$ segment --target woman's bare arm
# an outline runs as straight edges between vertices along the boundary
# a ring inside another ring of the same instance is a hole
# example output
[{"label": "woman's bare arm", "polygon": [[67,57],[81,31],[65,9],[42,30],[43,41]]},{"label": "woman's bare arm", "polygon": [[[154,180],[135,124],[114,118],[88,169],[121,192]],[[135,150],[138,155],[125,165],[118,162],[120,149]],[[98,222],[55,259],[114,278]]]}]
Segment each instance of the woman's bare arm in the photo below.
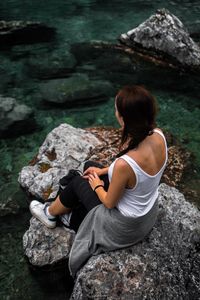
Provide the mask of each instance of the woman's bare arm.
[{"label": "woman's bare arm", "polygon": [[[133,172],[132,171],[125,161],[121,159],[118,159],[115,164],[114,166],[111,183],[110,182],[109,188],[107,193],[102,186],[96,189],[96,192],[100,200],[107,208],[111,208],[115,207],[117,203],[123,194],[124,190],[128,184],[129,179],[130,181],[130,176],[133,176]],[[94,189],[97,185],[101,185],[102,183],[100,179],[99,179],[97,175],[91,175],[93,174],[89,175],[89,182],[92,188]],[[136,177],[135,179],[134,178],[136,184]],[[135,178],[135,173],[134,175]]]}]

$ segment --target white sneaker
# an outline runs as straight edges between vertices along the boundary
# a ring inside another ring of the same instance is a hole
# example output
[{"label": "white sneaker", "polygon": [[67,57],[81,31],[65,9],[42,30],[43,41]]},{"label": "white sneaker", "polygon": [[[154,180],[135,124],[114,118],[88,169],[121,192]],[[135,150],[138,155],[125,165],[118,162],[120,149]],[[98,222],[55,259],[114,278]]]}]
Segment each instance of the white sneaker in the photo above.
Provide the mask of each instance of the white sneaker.
[{"label": "white sneaker", "polygon": [[42,204],[42,203],[36,200],[33,200],[30,204],[29,208],[32,215],[42,222],[45,225],[49,228],[55,228],[56,226],[56,217],[51,218],[47,217],[46,212],[47,207],[49,206],[49,203]]}]

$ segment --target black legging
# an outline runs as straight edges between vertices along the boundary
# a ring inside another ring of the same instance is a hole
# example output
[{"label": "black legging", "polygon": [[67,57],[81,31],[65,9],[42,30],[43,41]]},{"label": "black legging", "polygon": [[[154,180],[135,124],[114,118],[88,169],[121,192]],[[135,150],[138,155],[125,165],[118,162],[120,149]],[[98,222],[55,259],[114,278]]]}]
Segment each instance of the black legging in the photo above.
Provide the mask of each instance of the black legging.
[{"label": "black legging", "polygon": [[[98,205],[102,203],[99,199],[97,195],[92,189],[87,179],[85,179],[81,176],[77,175],[78,176],[73,177],[69,183],[64,190],[60,193],[59,197],[61,202],[65,207],[72,208],[72,215],[70,221],[70,228],[77,231],[81,223],[88,212],[93,208]],[[100,168],[104,168],[101,164],[91,161],[87,161],[84,166],[84,171],[91,166],[99,167]],[[99,177],[104,181],[104,188],[107,192],[109,184],[108,174]]]}]

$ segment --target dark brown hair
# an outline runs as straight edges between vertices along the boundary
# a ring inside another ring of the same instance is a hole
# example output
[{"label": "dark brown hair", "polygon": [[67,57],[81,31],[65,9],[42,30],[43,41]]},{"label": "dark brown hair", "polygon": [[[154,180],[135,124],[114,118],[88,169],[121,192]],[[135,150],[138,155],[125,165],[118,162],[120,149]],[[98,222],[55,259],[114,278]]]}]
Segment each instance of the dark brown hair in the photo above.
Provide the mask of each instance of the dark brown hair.
[{"label": "dark brown hair", "polygon": [[119,113],[123,119],[124,123],[121,140],[122,147],[125,143],[125,142],[129,141],[128,146],[125,150],[121,151],[117,156],[120,156],[132,149],[136,148],[147,136],[152,134],[153,130],[156,126],[155,118],[157,111],[157,106],[155,98],[151,94],[150,92],[146,90],[143,86],[124,86],[118,93],[116,97],[116,106]]}]

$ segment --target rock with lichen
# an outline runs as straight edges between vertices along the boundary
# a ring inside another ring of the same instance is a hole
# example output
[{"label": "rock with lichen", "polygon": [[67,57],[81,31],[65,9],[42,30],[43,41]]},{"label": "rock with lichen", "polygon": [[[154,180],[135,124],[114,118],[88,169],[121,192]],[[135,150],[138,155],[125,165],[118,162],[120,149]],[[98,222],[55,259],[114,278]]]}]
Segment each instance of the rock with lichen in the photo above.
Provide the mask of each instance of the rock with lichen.
[{"label": "rock with lichen", "polygon": [[82,169],[82,164],[88,157],[90,151],[100,144],[100,141],[92,134],[82,129],[73,127],[67,124],[62,124],[48,134],[44,142],[40,148],[37,156],[32,160],[30,164],[22,169],[19,175],[19,184],[29,193],[38,198],[47,199],[56,197],[59,187],[59,180],[68,173],[69,169]]},{"label": "rock with lichen", "polygon": [[197,208],[185,200],[184,196],[177,190],[162,183],[159,188],[159,212],[157,221],[151,233],[141,242],[131,247],[126,249],[103,254],[91,257],[84,267],[79,271],[77,275],[73,291],[70,300],[94,299],[108,299],[112,300],[117,299],[127,300],[136,299],[199,299],[200,291],[200,276],[199,272],[200,258],[200,213]]},{"label": "rock with lichen", "polygon": [[155,55],[179,65],[193,67],[200,67],[200,47],[194,42],[189,33],[182,23],[175,15],[171,14],[168,10],[164,9],[159,9],[157,12],[144,22],[137,27],[123,34],[119,37],[120,42],[128,46],[128,47],[148,53],[154,56]]}]

